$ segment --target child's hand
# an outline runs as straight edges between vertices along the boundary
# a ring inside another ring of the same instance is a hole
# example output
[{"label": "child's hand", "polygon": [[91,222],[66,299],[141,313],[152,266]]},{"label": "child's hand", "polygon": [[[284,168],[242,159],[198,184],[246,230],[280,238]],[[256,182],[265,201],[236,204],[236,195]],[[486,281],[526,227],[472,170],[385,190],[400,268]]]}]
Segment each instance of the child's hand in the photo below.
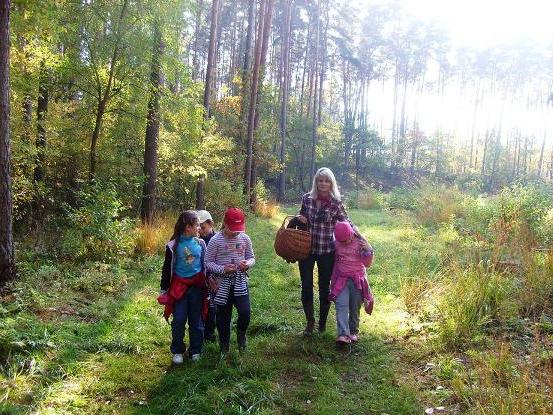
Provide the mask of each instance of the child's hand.
[{"label": "child's hand", "polygon": [[226,266],[225,264],[224,271],[226,273],[231,273],[236,272],[237,267],[236,266],[235,264],[227,264]]},{"label": "child's hand", "polygon": [[208,278],[208,284],[210,289],[214,292],[216,292],[218,288],[219,283],[218,282],[215,278],[210,278],[212,277]]},{"label": "child's hand", "polygon": [[247,271],[249,268],[249,266],[246,260],[243,260],[239,262],[238,268],[242,271]]}]

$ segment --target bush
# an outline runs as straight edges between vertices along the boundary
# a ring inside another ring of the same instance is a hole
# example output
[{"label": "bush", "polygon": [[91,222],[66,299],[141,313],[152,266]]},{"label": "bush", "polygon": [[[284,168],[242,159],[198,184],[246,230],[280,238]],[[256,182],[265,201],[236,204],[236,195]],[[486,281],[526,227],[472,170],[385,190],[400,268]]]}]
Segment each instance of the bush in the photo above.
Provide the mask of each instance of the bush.
[{"label": "bush", "polygon": [[59,246],[60,252],[63,256],[78,257],[85,257],[90,259],[105,260],[114,259],[120,256],[129,254],[132,250],[134,237],[133,233],[134,221],[120,216],[124,208],[113,186],[109,184],[93,184],[77,192],[78,207],[65,206],[68,223],[63,231]]},{"label": "bush", "polygon": [[438,310],[441,317],[439,321],[439,339],[441,344],[448,349],[457,349],[470,344],[477,340],[489,325],[503,321],[516,314],[516,304],[514,300],[514,282],[501,274],[496,273],[480,264],[467,270],[453,269],[449,277],[444,280],[443,294],[438,303]]},{"label": "bush", "polygon": [[248,204],[244,195],[242,184],[242,179],[237,180],[238,184],[234,183],[229,180],[224,180],[220,179],[215,182],[211,182],[209,179],[206,183],[206,192],[205,196],[206,208],[211,214],[215,222],[221,223],[224,212],[228,207],[235,207],[247,210]]},{"label": "bush", "polygon": [[386,205],[385,196],[384,194],[375,188],[370,187],[360,191],[354,191],[350,192],[347,198],[346,202],[348,207],[358,209],[378,209],[382,208]]},{"label": "bush", "polygon": [[388,195],[388,204],[390,208],[410,210],[414,210],[418,207],[419,203],[417,191],[416,189],[410,189],[399,187],[395,187]]}]

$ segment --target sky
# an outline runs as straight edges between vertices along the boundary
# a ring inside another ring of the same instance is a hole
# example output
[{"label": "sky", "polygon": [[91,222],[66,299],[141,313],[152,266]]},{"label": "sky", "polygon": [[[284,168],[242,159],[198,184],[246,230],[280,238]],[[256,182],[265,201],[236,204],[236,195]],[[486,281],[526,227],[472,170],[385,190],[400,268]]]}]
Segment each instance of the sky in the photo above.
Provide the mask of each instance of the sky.
[{"label": "sky", "polygon": [[441,22],[449,31],[454,46],[462,46],[487,47],[502,43],[510,43],[520,39],[529,39],[544,46],[553,42],[553,0],[404,0],[405,7],[414,15],[421,19]]},{"label": "sky", "polygon": [[[498,45],[516,43],[522,39],[544,48],[553,44],[553,0],[403,0],[403,5],[407,12],[419,20],[436,22],[449,33],[452,49],[467,46],[479,49],[485,49]],[[517,130],[537,139],[547,131],[548,140],[553,146],[553,122],[549,113],[542,111],[530,113],[522,102],[502,102],[498,100],[492,106],[490,111],[474,115],[473,97],[463,97],[459,95],[459,89],[451,85],[443,98],[433,94],[425,94],[408,99],[408,116],[415,114],[420,126],[426,134],[441,128],[453,133],[457,139],[464,139],[472,134],[472,123],[476,121],[477,134],[483,134],[486,128],[497,124],[500,118],[506,130]],[[391,123],[391,110],[393,106],[393,85],[390,80],[386,89],[373,89],[369,101],[380,104],[372,107],[372,119],[375,126],[380,124],[385,135],[390,133]],[[361,9],[373,0],[356,0]]]}]

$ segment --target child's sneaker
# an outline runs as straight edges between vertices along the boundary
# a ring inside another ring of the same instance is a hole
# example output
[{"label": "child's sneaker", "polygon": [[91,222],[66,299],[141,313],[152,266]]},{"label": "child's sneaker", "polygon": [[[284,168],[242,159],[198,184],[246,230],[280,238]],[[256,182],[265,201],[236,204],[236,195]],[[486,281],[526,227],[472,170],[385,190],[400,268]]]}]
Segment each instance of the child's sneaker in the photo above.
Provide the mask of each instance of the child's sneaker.
[{"label": "child's sneaker", "polygon": [[338,336],[336,340],[336,343],[342,345],[350,344],[351,342],[350,338],[347,336]]},{"label": "child's sneaker", "polygon": [[191,356],[191,360],[194,361],[198,361],[200,360],[200,356],[202,355],[199,354],[192,354]]},{"label": "child's sneaker", "polygon": [[357,342],[358,342],[359,338],[357,334],[353,334],[349,336],[350,341],[354,343]]},{"label": "child's sneaker", "polygon": [[172,358],[172,359],[173,364],[179,365],[183,363],[184,359],[183,358],[183,354],[174,354]]}]

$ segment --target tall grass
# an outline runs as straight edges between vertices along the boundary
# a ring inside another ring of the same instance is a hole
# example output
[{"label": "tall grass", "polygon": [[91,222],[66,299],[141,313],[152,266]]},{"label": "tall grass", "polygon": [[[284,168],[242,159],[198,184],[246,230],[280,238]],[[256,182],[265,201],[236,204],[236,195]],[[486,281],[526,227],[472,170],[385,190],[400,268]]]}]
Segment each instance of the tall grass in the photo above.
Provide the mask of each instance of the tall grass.
[{"label": "tall grass", "polygon": [[544,345],[540,340],[536,339],[526,359],[519,359],[511,345],[505,342],[500,343],[496,349],[480,353],[474,352],[470,353],[469,371],[457,374],[452,381],[453,392],[461,399],[467,409],[463,413],[485,415],[512,415],[527,414],[544,415],[553,413],[553,363],[551,359],[543,359],[540,355]]},{"label": "tall grass", "polygon": [[173,233],[174,225],[179,215],[177,211],[169,211],[163,213],[157,214],[154,218],[151,224],[140,224],[135,231],[135,251],[139,254],[153,255],[162,253],[165,245]]},{"label": "tall grass", "polygon": [[515,287],[512,280],[502,274],[494,272],[490,267],[480,264],[466,269],[455,267],[442,282],[443,288],[437,306],[440,317],[438,321],[439,329],[439,343],[447,349],[459,350],[481,340],[481,336],[487,327],[501,322],[516,314],[515,293]]}]

